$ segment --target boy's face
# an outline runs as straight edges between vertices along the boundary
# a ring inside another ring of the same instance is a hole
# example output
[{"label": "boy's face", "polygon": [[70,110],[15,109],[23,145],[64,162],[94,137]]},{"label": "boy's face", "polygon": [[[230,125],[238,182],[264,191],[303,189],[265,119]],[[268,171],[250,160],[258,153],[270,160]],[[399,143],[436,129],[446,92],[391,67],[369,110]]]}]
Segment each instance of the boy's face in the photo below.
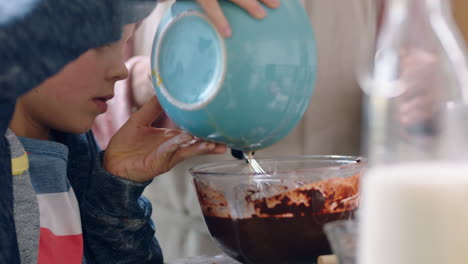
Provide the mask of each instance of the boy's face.
[{"label": "boy's face", "polygon": [[43,83],[21,98],[19,102],[28,119],[39,126],[70,133],[84,133],[90,129],[96,117],[107,110],[107,101],[114,96],[114,82],[127,78],[128,72],[125,64],[123,50],[134,29],[134,25],[126,25],[122,37],[118,42],[89,50],[74,61],[70,63],[60,72]]}]

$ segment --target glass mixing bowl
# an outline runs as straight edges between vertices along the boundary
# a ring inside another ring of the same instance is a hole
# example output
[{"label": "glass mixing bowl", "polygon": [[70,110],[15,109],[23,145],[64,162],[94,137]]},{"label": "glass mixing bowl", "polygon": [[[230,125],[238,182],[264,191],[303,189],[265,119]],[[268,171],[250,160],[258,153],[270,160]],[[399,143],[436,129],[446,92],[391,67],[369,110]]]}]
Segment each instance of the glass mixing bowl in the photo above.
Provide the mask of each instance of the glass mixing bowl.
[{"label": "glass mixing bowl", "polygon": [[243,263],[313,263],[319,255],[330,254],[331,250],[323,229],[324,224],[334,221],[352,218],[359,202],[358,186],[360,177],[366,165],[362,158],[343,156],[295,156],[269,159],[256,159],[266,173],[253,173],[245,161],[228,161],[201,165],[191,169],[198,197],[206,223],[212,237],[226,254]]}]

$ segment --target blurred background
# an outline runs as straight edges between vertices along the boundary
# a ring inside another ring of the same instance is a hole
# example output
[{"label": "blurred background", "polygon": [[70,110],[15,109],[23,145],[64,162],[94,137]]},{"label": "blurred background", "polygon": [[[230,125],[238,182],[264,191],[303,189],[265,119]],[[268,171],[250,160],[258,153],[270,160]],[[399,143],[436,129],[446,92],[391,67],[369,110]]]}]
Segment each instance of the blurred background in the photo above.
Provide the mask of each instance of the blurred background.
[{"label": "blurred background", "polygon": [[[256,153],[256,157],[273,156],[328,154],[341,155],[361,155],[361,119],[363,94],[356,82],[356,65],[358,61],[359,49],[362,44],[366,43],[372,46],[378,28],[379,14],[384,6],[384,0],[302,0],[315,30],[318,53],[318,76],[314,93],[308,109],[303,119],[291,134],[276,145]],[[207,255],[211,256],[221,253],[210,237],[202,217],[191,177],[187,171],[195,165],[212,161],[233,159],[229,152],[224,155],[199,157],[186,161],[164,175],[157,177],[144,193],[153,203],[153,219],[156,225],[156,234],[164,253],[166,261],[192,256]],[[156,29],[164,13],[174,0],[168,0],[160,3],[148,18],[141,23],[128,45],[127,58],[149,58]],[[453,0],[455,13],[459,27],[467,40],[468,34],[468,0]],[[140,91],[134,87],[133,97],[149,98],[146,94],[153,89],[148,86]],[[144,65],[143,71],[150,71],[148,63]],[[128,65],[137,69],[134,60]]]}]

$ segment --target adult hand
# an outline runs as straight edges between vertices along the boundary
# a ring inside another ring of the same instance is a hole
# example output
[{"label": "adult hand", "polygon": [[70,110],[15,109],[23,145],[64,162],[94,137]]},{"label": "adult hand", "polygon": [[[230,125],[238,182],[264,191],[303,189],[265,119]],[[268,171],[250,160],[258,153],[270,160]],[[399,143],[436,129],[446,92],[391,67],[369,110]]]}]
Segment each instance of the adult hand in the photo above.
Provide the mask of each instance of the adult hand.
[{"label": "adult hand", "polygon": [[139,109],[155,95],[155,90],[154,90],[151,78],[151,65],[150,58],[145,56],[146,57],[140,57],[135,63],[129,70],[130,77],[131,83],[130,82],[133,102],[133,107]]},{"label": "adult hand", "polygon": [[163,111],[156,97],[152,97],[152,99],[147,103],[127,121],[124,125],[112,138],[105,152],[103,160],[103,166],[105,170],[117,176],[137,182],[145,182],[150,180],[159,175],[168,171],[180,162],[186,159],[197,155],[210,154],[223,154],[226,150],[226,146],[204,141],[196,138],[180,130],[173,129],[157,128],[151,126],[151,124]]},{"label": "adult hand", "polygon": [[[232,35],[232,31],[228,22],[219,4],[218,0],[197,0],[198,4],[203,8],[207,15],[211,20],[214,24],[223,37],[229,37]],[[239,6],[245,10],[251,15],[255,18],[260,19],[264,18],[267,14],[265,10],[260,3],[264,4],[270,8],[277,8],[280,4],[280,0],[232,0],[230,1]]]},{"label": "adult hand", "polygon": [[[155,94],[155,90],[151,78],[151,65],[149,57],[143,56],[145,57],[140,57],[138,61],[129,69],[131,82],[131,86],[130,90],[132,94],[132,111],[136,111],[149,101]],[[153,127],[165,128],[169,128],[174,129],[178,128],[176,124],[163,112],[159,116],[152,124]]]},{"label": "adult hand", "polygon": [[412,50],[402,53],[402,68],[401,79],[406,85],[405,91],[396,99],[399,121],[405,126],[411,126],[415,124],[420,124],[428,121],[434,118],[437,111],[439,110],[441,97],[438,93],[442,81],[437,78],[439,76],[437,72],[439,69],[438,65],[440,62],[437,57],[430,53],[422,50]]}]

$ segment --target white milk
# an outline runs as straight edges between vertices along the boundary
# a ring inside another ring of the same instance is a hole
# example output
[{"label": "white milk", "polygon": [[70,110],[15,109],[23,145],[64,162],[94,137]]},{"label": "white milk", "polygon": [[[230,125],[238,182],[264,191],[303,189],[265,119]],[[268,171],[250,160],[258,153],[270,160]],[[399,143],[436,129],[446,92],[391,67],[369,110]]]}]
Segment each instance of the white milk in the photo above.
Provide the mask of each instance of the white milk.
[{"label": "white milk", "polygon": [[369,169],[363,179],[363,185],[360,216],[361,223],[358,259],[358,264],[468,264],[468,162],[464,165],[455,163],[443,162],[429,162],[425,163],[410,163],[402,165],[384,166]]}]

